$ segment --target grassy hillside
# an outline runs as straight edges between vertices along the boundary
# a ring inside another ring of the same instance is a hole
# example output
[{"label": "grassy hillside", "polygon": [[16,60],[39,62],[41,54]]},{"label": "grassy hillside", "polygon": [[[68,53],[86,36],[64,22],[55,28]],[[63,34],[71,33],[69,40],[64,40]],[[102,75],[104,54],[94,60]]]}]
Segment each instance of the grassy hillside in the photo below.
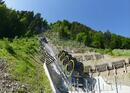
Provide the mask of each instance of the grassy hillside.
[{"label": "grassy hillside", "polygon": [[6,59],[8,64],[8,71],[12,76],[15,80],[19,81],[24,84],[27,84],[29,88],[30,93],[40,93],[40,90],[43,89],[45,93],[51,93],[51,91],[50,87],[49,82],[46,75],[45,74],[42,64],[39,59],[39,45],[37,36],[33,36],[35,37],[26,38],[28,37],[23,38],[19,38],[19,39],[16,38],[10,41],[9,40],[5,38],[0,40],[0,57]]},{"label": "grassy hillside", "polygon": [[[7,60],[8,68],[8,73],[11,74],[12,78],[17,81],[19,81],[25,85],[27,85],[29,90],[28,91],[27,93],[40,93],[40,90],[44,90],[45,93],[51,93],[49,82],[46,76],[43,68],[42,63],[39,59],[39,43],[38,39],[36,35],[37,35],[44,31],[48,28],[48,25],[46,21],[42,18],[40,13],[35,13],[32,11],[18,11],[11,9],[7,7],[3,0],[0,0],[0,58],[3,59]],[[21,92],[19,93],[24,93],[22,92]]]}]

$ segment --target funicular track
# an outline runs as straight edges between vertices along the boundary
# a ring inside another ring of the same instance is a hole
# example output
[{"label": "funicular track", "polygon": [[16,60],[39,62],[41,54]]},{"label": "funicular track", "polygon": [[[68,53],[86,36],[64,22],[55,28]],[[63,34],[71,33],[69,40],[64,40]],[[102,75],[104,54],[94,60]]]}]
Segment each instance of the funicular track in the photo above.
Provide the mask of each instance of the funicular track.
[{"label": "funicular track", "polygon": [[[49,67],[51,65],[55,65],[57,70],[59,71],[57,72],[61,74],[60,75],[62,78],[65,84],[65,88],[66,86],[68,90],[69,89],[71,85],[71,84],[67,77],[64,73],[62,68],[60,66],[59,62],[57,61],[59,61],[57,57],[56,58],[56,54],[52,53],[54,54],[50,53],[55,51],[51,50],[51,52],[48,48],[48,46],[45,46],[49,44],[43,40],[43,37],[40,41],[41,46],[40,50],[41,49],[40,51],[42,55],[41,60],[42,62],[46,62],[44,63]],[[63,92],[66,93],[68,92]]]},{"label": "funicular track", "polygon": [[[86,91],[83,87],[85,86],[86,87],[84,83],[82,82],[81,78],[83,78],[83,79],[87,77],[91,74],[91,75],[97,73],[98,73],[98,77],[102,72],[107,72],[109,76],[110,71],[113,71],[115,73],[115,77],[117,74],[117,70],[123,68],[124,68],[124,72],[127,73],[127,67],[129,67],[130,65],[130,60],[129,58],[127,63],[125,60],[122,60],[114,62],[109,62],[109,65],[108,63],[96,65],[95,66],[87,65],[89,66],[84,66],[82,62],[79,62],[66,51],[63,51],[65,50],[59,52],[58,55],[54,54],[55,53],[51,54],[52,50],[51,51],[45,48],[47,47],[45,41],[44,39],[43,41],[43,37],[40,42],[41,44],[41,54],[45,57],[41,58],[41,59],[44,63],[46,59],[46,64],[49,65],[53,64],[54,63],[60,74],[60,75],[66,84],[66,85],[68,89],[68,91],[70,91],[69,89],[73,87],[78,87],[78,86],[82,87],[82,88],[84,92]],[[54,49],[53,52],[55,52]],[[78,79],[78,83],[77,81]],[[76,86],[75,84],[76,82]],[[74,93],[73,91],[72,93]],[[88,91],[87,93],[89,93]],[[100,93],[99,91],[98,93]],[[116,93],[118,93],[117,91]]]}]

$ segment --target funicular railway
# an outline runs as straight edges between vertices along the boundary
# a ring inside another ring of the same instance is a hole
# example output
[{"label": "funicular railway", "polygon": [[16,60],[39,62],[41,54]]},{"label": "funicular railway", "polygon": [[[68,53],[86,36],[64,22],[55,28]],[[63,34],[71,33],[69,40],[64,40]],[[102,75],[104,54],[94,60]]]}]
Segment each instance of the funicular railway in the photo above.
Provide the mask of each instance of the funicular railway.
[{"label": "funicular railway", "polygon": [[[72,91],[78,91],[82,90],[84,92],[77,92],[80,93],[89,93],[93,91],[96,83],[96,79],[94,77],[93,79],[93,74],[97,73],[99,77],[101,72],[106,72],[108,73],[108,76],[112,70],[115,74],[115,78],[116,80],[117,70],[123,68],[124,68],[124,73],[127,73],[127,67],[130,66],[130,58],[128,62],[124,61],[126,60],[122,60],[113,62],[106,63],[98,65],[90,66],[92,65],[84,66],[85,65],[81,62],[77,61],[77,59],[75,58],[70,54],[66,51],[63,50],[58,53],[55,57],[51,55],[48,51],[46,51],[44,43],[43,45],[44,40],[41,40],[41,46],[42,44],[41,51],[44,56],[44,58],[41,58],[42,62],[43,61],[45,57],[46,60],[46,64],[49,65],[53,64],[54,63],[59,71],[60,74],[63,80],[64,81],[65,81],[67,90],[63,92],[63,91],[60,93],[66,93],[71,91],[72,93],[76,93]],[[100,90],[100,86],[99,88],[99,92],[95,92],[97,93],[101,93]],[[118,93],[118,91],[114,93]]]},{"label": "funicular railway", "polygon": [[[91,77],[91,75],[97,73],[99,77],[100,75],[100,73],[104,72],[108,73],[109,76],[110,72],[114,72],[115,80],[116,78],[118,68],[119,69],[125,68],[122,70],[124,70],[123,73],[127,73],[127,67],[130,66],[130,60],[129,58],[127,63],[125,60],[114,61],[116,62],[114,62],[106,63],[98,65],[91,66],[91,65],[86,66],[85,67],[83,63],[79,62],[69,54],[67,53],[69,52],[67,52],[63,50],[63,51],[60,52],[58,56],[61,62],[61,64],[63,64],[66,68],[65,70],[70,73],[71,73],[72,81],[74,80],[73,79],[77,80],[77,77],[79,81],[77,82],[80,82],[76,84],[80,84],[75,86],[83,85],[81,86],[84,88],[86,88],[86,77]],[[94,87],[94,83],[90,86],[93,87]],[[90,90],[91,92],[91,87]],[[69,67],[69,71],[68,69]],[[76,82],[78,81],[74,81]],[[71,83],[73,84],[73,82]],[[118,93],[118,91],[116,92]],[[78,76],[77,75],[78,73]]]}]

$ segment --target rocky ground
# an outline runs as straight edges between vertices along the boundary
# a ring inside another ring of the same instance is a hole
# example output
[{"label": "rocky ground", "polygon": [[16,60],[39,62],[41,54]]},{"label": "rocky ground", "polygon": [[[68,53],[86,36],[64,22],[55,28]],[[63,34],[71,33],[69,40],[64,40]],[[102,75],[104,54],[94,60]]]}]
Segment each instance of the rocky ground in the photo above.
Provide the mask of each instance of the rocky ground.
[{"label": "rocky ground", "polygon": [[29,90],[27,89],[27,85],[24,85],[22,84],[18,81],[14,80],[11,76],[7,71],[7,66],[6,61],[0,58],[0,93],[28,93],[25,91]]}]

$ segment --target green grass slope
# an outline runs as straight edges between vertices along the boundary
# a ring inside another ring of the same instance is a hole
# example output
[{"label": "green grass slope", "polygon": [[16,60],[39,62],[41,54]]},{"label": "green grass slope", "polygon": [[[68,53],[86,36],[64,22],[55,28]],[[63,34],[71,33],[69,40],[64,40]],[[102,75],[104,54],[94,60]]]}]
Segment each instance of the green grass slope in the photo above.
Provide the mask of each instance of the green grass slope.
[{"label": "green grass slope", "polygon": [[42,63],[39,59],[39,45],[37,36],[33,36],[35,37],[26,38],[28,37],[23,38],[19,38],[19,39],[16,38],[10,41],[7,39],[1,39],[0,42],[0,57],[6,59],[7,61],[8,67],[8,71],[12,76],[15,80],[19,81],[24,84],[27,84],[29,87],[29,92],[32,93],[40,93],[41,90],[44,90],[45,93],[50,93],[52,92],[50,88],[49,81],[46,76],[43,68]]}]

